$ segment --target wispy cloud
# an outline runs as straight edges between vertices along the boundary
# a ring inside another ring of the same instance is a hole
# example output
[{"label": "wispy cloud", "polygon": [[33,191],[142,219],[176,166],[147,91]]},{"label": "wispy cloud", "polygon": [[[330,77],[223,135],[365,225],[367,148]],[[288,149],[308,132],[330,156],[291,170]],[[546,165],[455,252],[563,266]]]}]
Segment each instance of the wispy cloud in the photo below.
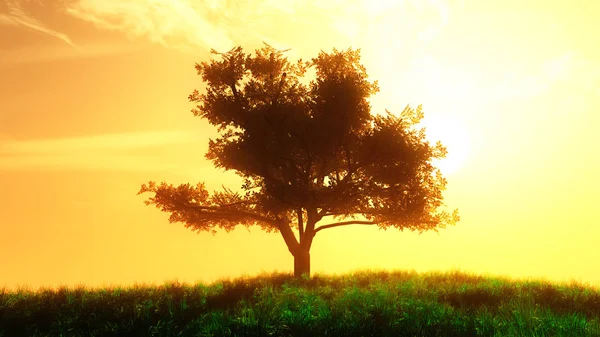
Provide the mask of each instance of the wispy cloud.
[{"label": "wispy cloud", "polygon": [[113,134],[86,137],[31,140],[23,141],[0,136],[0,170],[25,169],[99,169],[143,171],[168,169],[174,167],[172,163],[167,163],[158,156],[142,155],[132,155],[130,150],[141,150],[145,148],[154,148],[167,145],[179,145],[200,143],[204,140],[201,135],[196,132],[180,131],[157,131],[155,132],[136,132]]},{"label": "wispy cloud", "polygon": [[[232,21],[230,10],[237,7],[229,1],[222,3],[213,2],[161,1],[82,0],[74,3],[67,8],[66,12],[81,19],[91,22],[104,29],[120,31],[135,37],[144,37],[168,47],[183,48],[202,46],[211,46],[211,48],[228,49],[233,46],[230,34],[233,25],[240,23]],[[229,11],[225,13],[225,5]]]},{"label": "wispy cloud", "polygon": [[38,20],[26,12],[23,8],[23,4],[31,2],[30,1],[6,0],[8,10],[8,14],[0,14],[0,24],[9,25],[20,26],[46,34],[61,40],[62,41],[76,49],[79,49],[66,34],[59,32],[48,27]]},{"label": "wispy cloud", "polygon": [[[593,90],[597,86],[600,79],[600,63],[586,59],[572,50],[559,55],[556,55],[543,61],[536,68],[517,71],[507,72],[497,85],[489,87],[484,94],[486,101],[493,102],[524,98],[531,98],[545,94],[557,89],[562,88],[567,84],[570,92],[576,91],[581,95],[584,91]],[[567,94],[561,89],[560,95]]]},{"label": "wispy cloud", "polygon": [[19,64],[49,61],[51,60],[83,58],[88,57],[98,57],[106,55],[112,55],[125,54],[134,52],[141,47],[133,44],[117,43],[86,43],[78,45],[80,51],[74,51],[70,46],[60,47],[49,45],[37,45],[4,51],[0,55],[0,67],[4,67]]},{"label": "wispy cloud", "polygon": [[573,52],[569,52],[562,55],[546,61],[541,65],[541,70],[544,76],[548,79],[553,81],[560,80],[571,75],[574,67],[574,63],[577,61]]},{"label": "wispy cloud", "polygon": [[[56,31],[44,23],[42,18],[31,14],[31,7],[44,5],[44,10],[52,10],[91,23],[104,30],[120,32],[129,37],[148,40],[179,51],[192,52],[214,48],[223,52],[237,45],[247,47],[260,45],[263,40],[279,48],[293,48],[289,55],[294,58],[301,57],[312,57],[320,48],[331,47],[345,48],[349,46],[367,49],[381,49],[381,39],[373,39],[374,36],[384,36],[393,32],[394,37],[385,43],[387,48],[406,50],[407,43],[427,44],[438,36],[442,28],[450,21],[452,0],[409,0],[401,1],[339,0],[326,1],[314,0],[263,0],[247,1],[225,0],[84,0],[54,1],[24,0],[6,0],[8,14],[0,14],[0,24],[17,26],[38,31],[58,39],[79,50],[75,57],[92,54],[85,49],[89,42],[74,43],[66,32]],[[4,64],[18,62],[18,58],[3,56]],[[47,55],[61,54],[60,58],[73,57],[72,53],[58,52]],[[29,59],[38,60],[30,55]]]},{"label": "wispy cloud", "polygon": [[[434,30],[447,23],[450,16],[450,7],[446,0],[382,2],[366,0],[342,1],[293,0],[221,1],[208,1],[167,0],[161,1],[133,0],[79,0],[69,5],[66,9],[67,13],[107,29],[121,31],[131,36],[144,37],[167,47],[185,49],[192,47],[214,48],[225,51],[236,45],[264,41],[274,41],[285,44],[289,41],[282,41],[282,35],[297,36],[298,22],[305,23],[309,22],[321,28],[321,33],[329,33],[329,28],[341,30],[337,34],[344,35],[355,33],[382,20],[398,22],[402,22],[419,12],[430,13],[433,8],[438,14]],[[429,30],[422,29],[430,40],[434,34],[430,19],[426,24]]]},{"label": "wispy cloud", "polygon": [[153,132],[133,132],[71,138],[62,138],[22,141],[9,141],[4,143],[0,149],[0,155],[13,154],[44,154],[101,149],[132,149],[151,146],[157,146],[198,141],[199,137],[195,133],[183,131],[155,131]]}]

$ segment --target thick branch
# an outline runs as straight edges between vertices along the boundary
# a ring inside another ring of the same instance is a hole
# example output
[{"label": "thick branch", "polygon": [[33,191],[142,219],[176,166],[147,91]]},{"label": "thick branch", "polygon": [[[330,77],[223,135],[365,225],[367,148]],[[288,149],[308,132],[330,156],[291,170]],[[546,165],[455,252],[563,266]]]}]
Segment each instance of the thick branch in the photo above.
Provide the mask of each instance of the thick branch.
[{"label": "thick branch", "polygon": [[273,224],[278,227],[283,238],[290,252],[294,255],[298,248],[299,244],[294,235],[286,218],[271,219],[261,215],[247,211],[224,208],[225,207],[206,206],[190,204],[179,204],[189,208],[198,209],[207,211],[206,214],[227,216],[228,215],[237,215],[251,218],[255,220]]},{"label": "thick branch", "polygon": [[319,231],[323,229],[347,225],[357,224],[364,225],[374,225],[378,223],[370,221],[365,221],[353,220],[351,221],[347,221],[330,224],[320,226],[314,230],[315,235],[318,231]]},{"label": "thick branch", "polygon": [[238,102],[239,104],[238,99],[238,92],[236,86],[236,85],[237,84],[233,83],[229,85],[231,86],[230,87],[233,93],[233,95],[237,103]]},{"label": "thick branch", "polygon": [[281,217],[277,223],[281,234],[291,254],[295,255],[298,250],[299,243],[290,227],[287,219]]},{"label": "thick branch", "polygon": [[303,219],[302,208],[298,208],[300,209],[297,209],[297,216],[298,220],[299,232],[300,238],[302,238],[304,232]]}]

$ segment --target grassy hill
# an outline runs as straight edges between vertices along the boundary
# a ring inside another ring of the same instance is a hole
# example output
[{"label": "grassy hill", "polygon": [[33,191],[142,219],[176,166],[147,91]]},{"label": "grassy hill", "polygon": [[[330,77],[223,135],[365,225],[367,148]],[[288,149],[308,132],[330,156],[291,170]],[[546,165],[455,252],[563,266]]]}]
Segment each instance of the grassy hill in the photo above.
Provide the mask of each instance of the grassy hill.
[{"label": "grassy hill", "polygon": [[457,272],[420,274],[406,271],[362,271],[339,276],[313,275],[311,279],[296,280],[289,274],[268,274],[231,280],[226,279],[210,284],[189,285],[172,282],[159,286],[137,285],[127,288],[88,289],[84,287],[9,291],[0,291],[0,337],[30,336],[570,336],[600,336],[600,289],[573,283],[552,283],[538,280],[516,281],[505,278],[486,277]]}]

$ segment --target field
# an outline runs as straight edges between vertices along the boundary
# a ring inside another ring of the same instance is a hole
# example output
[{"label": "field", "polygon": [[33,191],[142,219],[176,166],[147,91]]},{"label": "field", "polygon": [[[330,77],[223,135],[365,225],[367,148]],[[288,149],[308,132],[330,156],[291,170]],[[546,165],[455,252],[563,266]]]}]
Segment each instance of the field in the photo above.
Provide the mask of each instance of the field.
[{"label": "field", "polygon": [[22,288],[13,292],[4,289],[0,294],[0,337],[29,336],[571,336],[600,336],[600,289],[575,283],[553,283],[537,280],[515,280],[472,275],[460,272],[436,273],[361,271],[345,275],[331,276],[316,274],[310,279],[295,280],[290,274],[263,274],[259,276],[219,281],[209,285],[200,283],[191,285],[169,282],[161,286],[136,285],[126,288],[89,289],[84,287],[30,290]]}]

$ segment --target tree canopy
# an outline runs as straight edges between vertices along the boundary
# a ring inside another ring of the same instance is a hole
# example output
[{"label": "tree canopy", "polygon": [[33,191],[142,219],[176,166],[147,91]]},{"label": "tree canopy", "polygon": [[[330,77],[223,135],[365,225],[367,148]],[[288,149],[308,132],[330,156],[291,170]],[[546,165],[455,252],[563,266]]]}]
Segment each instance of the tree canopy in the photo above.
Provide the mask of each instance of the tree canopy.
[{"label": "tree canopy", "polygon": [[[244,180],[240,190],[208,191],[203,183],[193,185],[143,184],[138,194],[151,191],[155,195],[144,202],[171,214],[169,222],[182,222],[191,230],[216,232],[217,227],[229,232],[239,225],[256,225],[268,232],[279,231],[295,259],[295,274],[310,273],[309,251],[315,234],[324,229],[351,224],[376,225],[383,230],[392,227],[422,232],[456,224],[459,220],[458,211],[448,212],[440,210],[447,181],[432,163],[433,159],[446,157],[446,150],[441,143],[431,144],[425,139],[425,129],[416,127],[424,116],[421,105],[416,110],[408,106],[397,116],[388,111],[380,115],[372,114],[368,99],[379,90],[377,81],[368,82],[365,67],[360,64],[360,50],[321,52],[310,61],[289,62],[282,52],[266,44],[253,55],[244,53],[240,46],[225,53],[211,52],[221,57],[195,66],[207,86],[204,94],[195,89],[188,99],[196,105],[192,112],[219,129],[219,138],[209,140],[209,149],[205,155],[216,167],[233,171]],[[316,70],[314,78],[306,80],[308,68]],[[332,220],[317,227],[325,219]]]}]

